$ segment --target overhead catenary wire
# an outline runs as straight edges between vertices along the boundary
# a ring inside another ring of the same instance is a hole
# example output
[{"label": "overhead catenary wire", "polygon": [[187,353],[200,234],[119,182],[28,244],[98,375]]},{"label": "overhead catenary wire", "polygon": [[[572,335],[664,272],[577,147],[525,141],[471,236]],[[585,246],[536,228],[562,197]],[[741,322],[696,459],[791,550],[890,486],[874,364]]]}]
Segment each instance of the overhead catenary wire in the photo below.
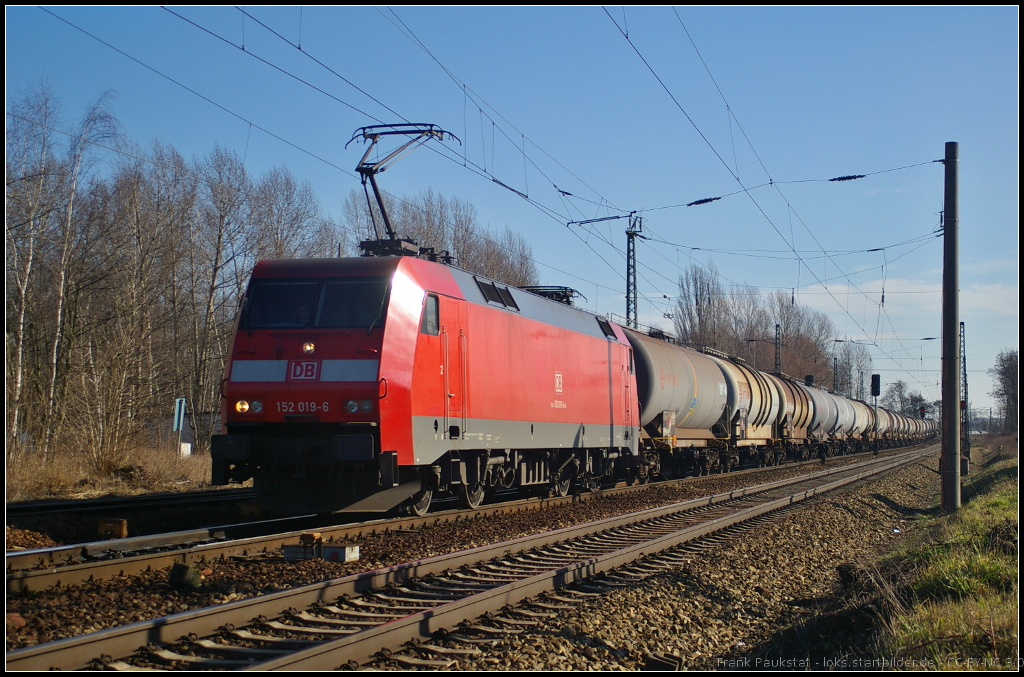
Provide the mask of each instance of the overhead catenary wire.
[{"label": "overhead catenary wire", "polygon": [[[484,153],[484,164],[478,164],[472,161],[464,154],[461,158],[461,162],[449,155],[444,147],[438,148],[428,145],[428,149],[472,171],[478,175],[491,181],[522,197],[549,217],[557,221],[563,221],[563,215],[558,213],[494,177],[492,164],[492,171],[487,171]],[[170,10],[166,10],[172,14],[252,57],[266,64],[301,83],[365,115],[371,119],[382,124],[388,124],[379,118],[363,111],[284,69],[258,56],[223,37]],[[307,50],[298,50],[304,55],[312,59],[330,72],[368,96],[391,112],[407,122],[406,118],[367,93],[350,81],[328,67],[321,61],[312,57]],[[299,47],[262,23],[257,21],[262,26],[266,27],[271,33],[294,48]],[[478,107],[481,117],[491,118],[482,109]],[[531,164],[547,178],[543,171],[530,159]],[[511,142],[510,138],[502,130],[502,134]],[[481,123],[481,135],[483,135],[483,127]],[[245,12],[245,16],[252,16]],[[482,138],[482,147],[485,145]]]},{"label": "overhead catenary wire", "polygon": [[[565,200],[564,203],[566,206],[571,205],[576,211],[580,211],[579,210],[574,201],[575,200],[580,200],[590,202],[599,208],[606,207],[612,207],[602,198],[600,203],[588,200],[582,198],[577,195],[572,195],[570,192],[569,197],[573,198],[574,200]],[[247,45],[251,50],[252,46],[252,35],[249,35],[249,44]],[[522,145],[525,149],[525,145],[526,137],[525,135],[521,135],[522,141]],[[609,246],[612,246],[618,249],[620,248],[613,242],[608,242]],[[526,153],[524,149],[523,156],[524,154],[524,165],[527,161]],[[266,129],[256,126],[262,131],[269,133]],[[553,210],[550,210],[554,213],[557,213],[558,211],[557,207]],[[492,147],[491,149],[493,153],[494,148],[494,144],[492,139]],[[492,160],[491,171],[494,172],[493,165],[493,158]],[[251,33],[252,28],[251,24],[249,27],[250,33]],[[301,49],[300,45],[295,47],[298,49]],[[812,259],[812,257],[807,257],[808,261]],[[349,176],[353,176],[350,173],[346,172]],[[797,252],[800,254],[804,254],[804,252]],[[250,13],[249,18],[252,18],[252,15]],[[259,22],[254,19],[254,22],[259,23]],[[269,134],[272,136],[276,136],[277,135]],[[494,124],[492,119],[492,125]],[[316,159],[322,159],[321,157]],[[827,278],[826,281],[830,281]],[[835,254],[838,255],[843,255],[841,254]],[[581,279],[580,277],[576,279]],[[493,177],[490,178],[493,180]],[[524,179],[526,178],[524,175]],[[377,118],[372,118],[375,119]],[[738,120],[737,123],[738,125]],[[279,138],[281,137],[276,137]],[[532,139],[531,142],[532,144]],[[738,191],[741,192],[743,191]]]},{"label": "overhead catenary wire", "polygon": [[[492,182],[496,183],[501,186],[513,192],[532,203],[535,207],[539,208],[543,212],[544,212],[550,217],[554,219],[558,219],[561,215],[551,211],[550,209],[539,203],[535,201],[530,199],[528,195],[510,186],[499,180],[493,176],[494,168],[494,156],[493,158],[495,144],[492,138],[492,143],[491,150],[492,156],[491,169],[489,172],[487,169],[486,164],[476,166],[477,173],[490,178]],[[392,9],[391,11],[392,13],[399,22],[402,23],[402,27],[399,29],[405,34],[416,44],[432,58],[453,80],[458,85],[461,87],[464,93],[464,96],[468,97],[467,89],[469,90],[468,86],[456,76],[435,57],[430,51],[415,35],[401,19]],[[241,11],[272,33],[281,39],[294,48],[298,49],[298,46],[288,40],[282,36],[277,32],[272,30],[262,22],[259,21],[247,13],[242,10],[238,10]],[[335,75],[365,94],[367,93],[359,88],[339,74],[334,71],[318,60],[304,52],[308,56],[316,62],[325,68],[326,68]],[[607,265],[614,270],[615,270],[616,274],[622,275],[619,271],[609,264],[607,260],[603,257],[591,246],[586,241],[581,239],[588,248],[593,252]],[[528,158],[525,152],[525,145],[526,137],[524,133],[520,132],[521,138],[523,142],[523,146],[524,166],[528,160],[532,164],[539,170],[541,169],[535,165],[537,164]],[[584,198],[579,198],[566,191],[561,190],[557,185],[552,182],[553,186],[560,195],[564,195],[577,198],[578,199],[586,199]],[[478,103],[478,112],[481,116],[481,135],[483,132],[483,118],[485,114],[481,106]],[[496,122],[487,115],[485,116],[491,121],[492,125],[492,137],[495,132],[495,130],[500,129]],[[482,147],[484,162],[486,162],[486,144],[482,137]],[[563,199],[563,208],[573,206],[572,203],[566,203]],[[466,166],[467,162],[466,155],[464,154],[462,159],[463,161],[463,166]],[[511,140],[506,133],[502,129],[502,135],[511,142]],[[502,116],[498,113],[502,120],[511,125],[511,123],[508,123],[507,119]],[[275,66],[280,71],[290,75],[287,71]],[[389,107],[385,106],[390,112],[397,114],[394,110]],[[436,149],[432,148],[435,152],[438,152],[445,156],[445,153]],[[376,99],[372,97],[371,98],[379,104],[384,105],[383,103]],[[614,249],[619,250],[614,244],[609,243]],[[541,170],[541,174],[548,178],[545,173]],[[483,103],[493,110],[493,108],[484,102]],[[295,78],[297,79],[305,83],[301,78]],[[561,163],[557,163],[564,168],[566,168]],[[602,196],[602,202],[606,202],[606,201]],[[313,87],[319,91],[323,91],[318,88]],[[551,156],[541,149],[546,155]],[[229,41],[225,41],[229,44],[233,44]],[[524,181],[527,177],[524,173]],[[580,177],[576,177],[574,173],[573,176],[578,179]],[[799,253],[796,253],[796,254],[799,259]],[[269,63],[262,59],[259,60]],[[475,99],[473,103],[477,103]],[[741,127],[737,122],[737,126]],[[519,130],[512,125],[513,128]],[[891,171],[889,170],[882,170],[885,171]],[[588,201],[592,203],[594,201]],[[827,256],[828,254],[824,254]],[[525,182],[524,185],[525,188]]]},{"label": "overhead catenary wire", "polygon": [[[297,150],[354,179],[359,179],[357,175],[309,151],[260,125],[154,68],[58,15],[44,8],[40,8],[59,20],[125,57],[232,116]],[[619,294],[624,293],[622,289],[615,289],[567,272],[529,257],[534,263],[559,273]],[[151,162],[148,158],[143,158],[112,147],[95,144],[108,150],[144,161]],[[502,248],[501,243],[482,235],[477,235],[488,242]],[[386,191],[381,191],[392,198],[408,205],[405,200]],[[564,222],[563,216],[552,213],[548,215],[560,223]],[[75,136],[63,130],[55,129],[52,130],[70,136]],[[35,121],[25,120],[38,125]],[[355,230],[348,228],[354,234]]]},{"label": "overhead catenary wire", "polygon": [[[493,154],[494,148],[494,142],[492,138],[492,149],[491,147],[492,155],[491,170],[489,173],[486,167],[486,164],[480,165],[476,165],[471,161],[467,161],[465,154],[463,157],[463,166],[466,166],[468,164],[473,164],[479,170],[478,173],[482,175],[491,179],[491,181],[507,189],[525,199],[546,214],[551,218],[561,221],[562,215],[558,214],[552,210],[530,198],[528,195],[513,188],[507,185],[499,180],[493,176],[494,164]],[[465,94],[468,86],[460,80],[453,74],[442,64],[440,63],[418,38],[417,39],[410,29],[402,22],[403,26],[408,33],[408,34],[414,41],[417,44],[441,66],[449,75],[456,83],[461,85]],[[363,93],[366,94],[363,90],[359,88],[348,80],[344,78],[328,67],[320,61],[314,58],[305,51],[302,52],[317,63],[326,68],[331,72],[337,76]],[[584,245],[588,247],[601,260],[618,275],[621,277],[621,272],[613,266],[602,256],[595,250],[584,240],[580,238]],[[266,63],[271,66],[283,73],[298,80],[304,84],[308,84],[306,81],[291,74],[286,70],[276,66],[265,60],[259,57],[254,57],[262,62]],[[483,133],[483,129],[482,118],[486,116],[490,120],[492,124],[492,135],[496,129],[499,129],[498,125],[492,120],[491,120],[489,115],[486,115],[482,109],[482,107],[478,105],[478,112],[481,117],[481,136]],[[174,14],[180,17],[199,28],[210,34],[215,36],[229,44],[237,48],[238,46],[225,39],[206,29],[188,20],[173,12],[170,13]],[[258,20],[254,19],[255,21],[285,42],[293,47],[298,48],[294,43],[292,43],[275,31],[266,26],[263,22],[259,22]],[[406,119],[398,113],[378,100],[372,97],[371,98],[376,102],[380,104],[396,115],[397,115],[404,120]],[[486,162],[486,145],[484,140],[482,135],[482,147],[484,162]],[[310,85],[316,90],[340,101],[340,100],[325,92],[321,89],[317,87]],[[536,167],[541,174],[548,178],[532,160],[528,161]],[[449,158],[447,159],[452,159],[443,152],[439,151],[431,147],[431,148],[437,152],[439,152],[444,156]],[[243,14],[252,18],[247,12],[238,8]],[[526,137],[524,133],[520,133],[525,145]],[[392,14],[401,22],[401,20],[392,10]],[[527,157],[524,150],[523,154],[524,156],[524,163],[527,159]],[[379,119],[372,116],[368,116],[377,121],[381,122]],[[505,133],[503,129],[502,134],[508,139],[509,137]],[[488,104],[484,104],[486,105],[493,110],[495,110]],[[503,116],[502,119],[508,122]],[[559,190],[559,194],[564,192]],[[607,201],[603,197],[602,198],[603,201]],[[346,104],[351,107],[353,107],[349,104]],[[555,187],[557,191],[558,190],[556,185]],[[572,175],[578,179],[574,174]],[[514,125],[511,126],[515,129]],[[468,97],[472,100],[472,97]],[[553,181],[551,185],[554,185]],[[574,234],[578,237],[578,234]],[[577,279],[583,279],[582,277]],[[248,52],[246,53],[252,54]]]},{"label": "overhead catenary wire", "polygon": [[220,104],[173,78],[163,73],[78,26],[43,7],[39,8],[57,19],[131,60],[141,66],[191,93],[223,111],[297,150],[340,171],[348,173],[344,169],[282,137]]},{"label": "overhead catenary wire", "polygon": [[[769,171],[757,152],[756,149],[732,111],[724,94],[696,44],[675,8],[673,6],[673,12],[687,36],[697,55],[712,81],[722,100],[733,119],[736,119],[737,125],[741,130],[748,145],[760,164],[765,173],[769,178],[769,182],[756,187],[761,187],[766,185],[774,187],[785,202],[790,215],[796,214],[801,224],[814,241],[827,259],[831,260],[831,255],[821,245],[813,233],[800,216],[796,213],[788,199],[782,193],[778,185],[786,183],[798,183],[820,181],[836,182],[852,180],[863,178],[867,176],[875,175],[917,167],[938,162],[940,164],[943,160],[934,160],[922,162],[861,174],[848,175],[835,177],[828,179],[813,179],[797,181],[782,182],[774,181]],[[710,202],[718,198],[712,198],[691,203],[687,206]],[[853,283],[844,272],[843,277],[847,280],[849,286]],[[884,284],[881,303],[884,307]],[[796,252],[792,240],[789,246]],[[843,272],[839,266],[833,262],[837,269]],[[737,191],[729,195],[741,193],[745,191]],[[862,331],[866,331],[860,325],[855,322]],[[844,307],[851,319],[854,319]],[[865,299],[870,300],[865,293]],[[738,175],[735,177],[738,182]]]},{"label": "overhead catenary wire", "polygon": [[[723,99],[728,107],[728,102],[725,98],[725,96],[718,84],[707,65],[707,63],[700,54],[695,44],[692,39],[689,35],[689,33],[686,29],[685,25],[683,25],[682,20],[679,16],[678,12],[675,13],[678,19],[679,17],[679,22],[685,32],[690,39],[691,44],[693,44],[693,47],[701,61],[705,66],[715,85]],[[831,256],[827,253],[814,236],[810,229],[798,213],[797,215],[798,219],[807,231],[811,237],[825,256],[826,258],[831,259]],[[880,174],[892,171],[897,171],[901,169],[906,169],[910,167],[916,167],[921,166],[927,164],[931,164],[935,162],[942,162],[940,161],[928,161],[930,162],[917,163],[912,165],[908,165],[885,170],[881,170],[877,172],[872,172],[872,174]],[[790,209],[791,213],[796,214],[796,210],[793,209],[793,205],[782,195],[781,190],[778,186],[776,181],[769,180],[769,184],[773,186],[781,197],[785,203],[787,208]],[[768,171],[761,159],[754,147],[753,143],[750,142],[750,138],[746,136],[744,131],[744,136],[750,145],[752,150],[764,169],[766,174],[768,175],[771,180],[771,175]],[[838,270],[843,273],[842,277],[847,280],[849,286],[850,284],[857,289],[857,291],[864,295],[865,299],[870,300],[858,287],[856,287],[849,278],[848,274],[844,272],[840,266],[834,262],[834,264]],[[829,181],[836,181],[851,180],[857,178],[863,178],[866,174],[860,174],[854,175],[843,176],[827,179]],[[842,307],[851,320],[866,336],[867,334],[865,330],[856,321],[850,313],[848,308],[840,304],[840,307]],[[887,357],[892,358],[887,352],[878,345],[876,341],[871,342],[878,347],[881,352]],[[879,304],[880,310],[884,311],[884,302]],[[838,303],[838,299],[830,292],[827,294],[835,299]],[[924,243],[927,244],[932,238],[922,238],[927,241]],[[815,273],[808,266],[808,269],[811,273],[813,277]],[[791,242],[791,248],[794,249],[794,253],[797,253]],[[915,251],[916,249],[920,249],[920,247],[916,247],[910,251]],[[886,317],[889,321],[888,312],[886,312]],[[824,285],[824,282],[819,281],[820,284]],[[737,119],[737,125],[742,129],[738,122]],[[876,332],[876,336],[878,336],[878,329]],[[891,319],[890,322],[890,327],[892,326]],[[738,183],[738,177],[733,177],[737,179]],[[770,223],[772,219],[768,219]],[[767,219],[767,214],[765,214],[765,215]],[[776,227],[776,233],[778,230]],[[863,273],[863,270],[859,271]],[[672,10],[675,11],[675,9]],[[633,48],[636,49],[636,47]]]},{"label": "overhead catenary wire", "polygon": [[801,251],[805,253],[813,253],[813,256],[805,256],[801,258],[773,256],[771,254],[793,253],[792,250],[755,250],[729,249],[709,247],[694,247],[657,238],[649,238],[650,242],[655,242],[678,248],[694,251],[703,251],[711,253],[757,258],[762,258],[788,260],[811,260],[828,256],[846,256],[883,251],[934,239],[934,234],[930,233],[882,247],[865,249],[832,251],[818,254],[819,250],[797,250],[798,255]]},{"label": "overhead catenary wire", "polygon": [[[821,284],[825,286],[818,276],[811,267],[807,266],[802,257],[798,254],[793,246],[788,242],[769,215],[767,214],[751,193],[750,189],[746,187],[737,175],[688,113],[665,83],[664,81],[634,43],[618,24],[608,11],[607,8],[603,8],[604,12],[623,36],[626,41],[655,79],[705,143],[722,165],[740,186],[741,190],[737,192],[743,192],[767,221],[772,228],[783,241],[790,245],[792,251],[801,261],[811,275]],[[865,337],[869,336],[868,332],[864,329],[854,316],[849,311],[847,307],[829,290],[828,291],[832,299],[862,333]],[[801,224],[819,247],[824,252],[824,248],[817,239],[800,216],[795,210],[793,210]],[[791,209],[793,207],[776,183],[772,182],[771,184]],[[765,167],[765,172],[771,181],[771,175]],[[851,285],[852,283],[844,272],[844,276]],[[838,265],[834,264],[838,270],[843,271]],[[880,351],[884,354],[886,352],[879,347]],[[728,105],[723,93],[723,100]],[[721,94],[720,87],[718,92]]]},{"label": "overhead catenary wire", "polygon": [[[629,213],[626,210],[616,207],[595,189],[560,162],[521,130],[461,79],[439,60],[398,15],[392,7],[387,9],[401,25],[396,24],[384,12],[377,8],[378,12],[431,58],[452,80],[458,86],[462,87],[464,91],[473,95],[469,98],[481,108],[485,107],[493,111],[501,120],[507,124],[526,141],[532,145],[611,207],[622,213]],[[554,182],[531,158],[529,163],[534,166],[548,182],[558,190]],[[512,140],[499,125],[498,130],[516,147]],[[489,115],[485,113],[490,120]]]},{"label": "overhead catenary wire", "polygon": [[721,200],[728,197],[742,194],[765,187],[774,187],[780,185],[808,183],[823,183],[850,180],[857,178],[861,178],[933,164],[943,160],[929,160],[908,165],[870,172],[864,174],[845,177],[790,180],[776,181],[772,180],[739,190],[712,197],[699,199],[686,203],[667,205],[645,209],[645,212],[656,211],[677,208],[699,206]]}]

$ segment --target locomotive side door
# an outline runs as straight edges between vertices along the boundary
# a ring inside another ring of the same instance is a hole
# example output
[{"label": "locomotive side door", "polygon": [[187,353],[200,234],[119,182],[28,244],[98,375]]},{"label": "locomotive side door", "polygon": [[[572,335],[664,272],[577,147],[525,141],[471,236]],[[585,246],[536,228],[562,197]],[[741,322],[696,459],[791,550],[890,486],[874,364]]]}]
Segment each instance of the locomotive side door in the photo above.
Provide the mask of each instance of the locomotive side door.
[{"label": "locomotive side door", "polygon": [[636,408],[635,391],[633,386],[635,369],[632,348],[623,345],[621,355],[622,363],[621,372],[622,382],[624,425],[626,429],[624,433],[624,441],[636,454],[638,442],[633,434],[633,427],[638,425],[637,418],[639,414]]},{"label": "locomotive side door", "polygon": [[466,382],[467,338],[464,325],[466,312],[463,301],[443,296],[439,298],[441,350],[441,368],[443,388],[443,395],[446,400],[442,405],[445,419],[446,439],[459,439],[465,434],[466,420]]}]

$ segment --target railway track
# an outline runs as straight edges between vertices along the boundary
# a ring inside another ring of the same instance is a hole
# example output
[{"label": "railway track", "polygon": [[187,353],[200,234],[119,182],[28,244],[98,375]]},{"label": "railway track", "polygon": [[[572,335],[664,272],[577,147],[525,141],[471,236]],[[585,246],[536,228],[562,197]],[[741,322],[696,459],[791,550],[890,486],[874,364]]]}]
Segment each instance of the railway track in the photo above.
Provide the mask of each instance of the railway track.
[{"label": "railway track", "polygon": [[[352,524],[357,519],[351,518],[344,524],[328,523],[323,517],[307,516],[195,529],[155,535],[7,552],[5,556],[7,593],[19,593],[137,573],[169,567],[175,564],[196,566],[231,558],[246,558],[269,555],[279,552],[283,545],[297,542],[300,534],[311,529],[319,530],[326,543],[348,541],[389,530],[421,529],[439,523],[505,513],[539,510],[565,504],[645,490],[649,485],[599,490],[568,497],[520,499],[470,510],[452,509],[433,513],[425,517],[377,519]],[[780,468],[753,468],[712,477],[741,477]],[[708,476],[673,480],[655,486],[706,481]],[[780,467],[789,469],[816,466],[817,460]]]},{"label": "railway track", "polygon": [[[77,669],[102,665],[113,668],[142,667],[168,667],[318,670],[388,658],[405,667],[446,667],[460,655],[473,652],[475,646],[531,626],[558,609],[682,562],[686,543],[793,506],[799,502],[885,472],[935,451],[934,444],[924,449],[734,491],[408,563],[206,609],[196,610],[7,653],[8,670]],[[396,653],[411,646],[409,654]]]},{"label": "railway track", "polygon": [[250,488],[154,494],[126,497],[105,497],[90,499],[68,499],[31,501],[10,503],[6,504],[6,517],[8,521],[14,518],[23,518],[28,516],[60,514],[65,516],[71,514],[122,511],[197,505],[255,500],[254,490]]}]

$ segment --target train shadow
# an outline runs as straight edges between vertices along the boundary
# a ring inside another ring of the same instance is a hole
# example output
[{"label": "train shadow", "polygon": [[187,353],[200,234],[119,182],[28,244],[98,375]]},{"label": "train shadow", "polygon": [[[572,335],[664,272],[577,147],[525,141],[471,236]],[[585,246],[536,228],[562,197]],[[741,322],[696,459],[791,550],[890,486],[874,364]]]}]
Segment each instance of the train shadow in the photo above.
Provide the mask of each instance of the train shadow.
[{"label": "train shadow", "polygon": [[934,516],[938,515],[940,511],[938,506],[922,509],[905,506],[887,497],[880,494],[870,494],[872,498],[882,503],[901,515],[909,517],[916,516]]}]

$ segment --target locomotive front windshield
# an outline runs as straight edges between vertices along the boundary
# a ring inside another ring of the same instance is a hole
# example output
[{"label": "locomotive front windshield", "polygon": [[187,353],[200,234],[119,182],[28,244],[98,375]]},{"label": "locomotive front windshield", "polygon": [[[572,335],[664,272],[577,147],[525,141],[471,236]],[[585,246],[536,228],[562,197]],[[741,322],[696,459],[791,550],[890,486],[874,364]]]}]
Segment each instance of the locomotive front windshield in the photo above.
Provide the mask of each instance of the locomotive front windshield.
[{"label": "locomotive front windshield", "polygon": [[240,327],[246,329],[295,328],[370,328],[383,326],[387,308],[389,286],[387,278],[334,278],[323,280],[255,280],[251,283],[243,308]]}]

